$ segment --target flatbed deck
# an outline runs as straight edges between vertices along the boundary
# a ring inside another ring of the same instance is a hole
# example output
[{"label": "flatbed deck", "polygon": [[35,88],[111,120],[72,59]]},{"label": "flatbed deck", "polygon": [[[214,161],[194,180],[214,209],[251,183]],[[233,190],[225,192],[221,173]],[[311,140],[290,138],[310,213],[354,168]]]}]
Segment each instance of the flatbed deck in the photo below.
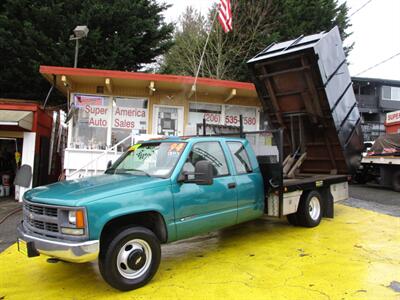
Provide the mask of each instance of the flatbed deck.
[{"label": "flatbed deck", "polygon": [[400,156],[389,156],[378,155],[374,156],[367,156],[363,157],[361,162],[364,164],[382,164],[386,165],[387,164],[396,165],[400,165]]},{"label": "flatbed deck", "polygon": [[347,175],[341,175],[319,174],[298,174],[297,178],[291,179],[283,179],[283,186],[287,192],[294,191],[298,189],[304,189],[308,187],[317,187],[322,186],[326,184],[330,184],[348,181]]}]

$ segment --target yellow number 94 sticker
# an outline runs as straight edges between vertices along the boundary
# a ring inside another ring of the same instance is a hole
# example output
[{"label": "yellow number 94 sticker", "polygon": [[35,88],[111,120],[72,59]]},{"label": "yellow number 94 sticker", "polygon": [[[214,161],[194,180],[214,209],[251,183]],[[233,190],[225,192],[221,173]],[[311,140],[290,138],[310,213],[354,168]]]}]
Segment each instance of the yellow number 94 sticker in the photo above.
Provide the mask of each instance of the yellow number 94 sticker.
[{"label": "yellow number 94 sticker", "polygon": [[138,149],[142,144],[136,144],[134,145],[129,148],[129,151],[134,151]]}]

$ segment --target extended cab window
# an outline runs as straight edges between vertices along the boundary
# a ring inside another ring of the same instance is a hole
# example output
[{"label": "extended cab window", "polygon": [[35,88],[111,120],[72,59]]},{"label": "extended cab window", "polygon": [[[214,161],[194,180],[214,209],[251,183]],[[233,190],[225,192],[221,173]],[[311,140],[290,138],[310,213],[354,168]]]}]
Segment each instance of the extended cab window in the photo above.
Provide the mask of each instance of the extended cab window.
[{"label": "extended cab window", "polygon": [[237,173],[240,174],[248,173],[252,172],[252,168],[250,162],[249,157],[242,143],[238,142],[227,142],[228,146],[232,155]]},{"label": "extended cab window", "polygon": [[214,177],[217,177],[229,175],[229,173],[224,153],[219,142],[199,142],[194,145],[183,167],[183,171],[190,172],[194,172],[195,166],[198,161],[205,160],[209,161],[212,164],[214,172]]}]

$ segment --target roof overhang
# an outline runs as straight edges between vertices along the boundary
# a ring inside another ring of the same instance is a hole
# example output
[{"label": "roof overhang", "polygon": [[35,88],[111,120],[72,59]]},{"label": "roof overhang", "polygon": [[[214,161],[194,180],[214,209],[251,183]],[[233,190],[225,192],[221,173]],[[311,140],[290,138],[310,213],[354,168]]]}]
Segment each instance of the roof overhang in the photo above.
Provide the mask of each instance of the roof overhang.
[{"label": "roof overhang", "polygon": [[195,77],[132,72],[90,69],[49,66],[40,66],[40,73],[52,84],[65,95],[70,91],[77,91],[77,88],[83,86],[104,86],[104,93],[111,94],[114,87],[126,88],[142,90],[146,90],[150,96],[159,91],[166,92],[185,93],[189,99],[193,94],[193,90],[199,94],[220,95],[223,99],[228,98],[236,89],[235,97],[245,97],[257,98],[257,94],[254,85],[251,83],[203,78],[198,78],[195,90],[193,87],[195,81]]},{"label": "roof overhang", "polygon": [[0,110],[0,126],[16,127],[27,130],[31,131],[33,126],[33,112],[31,111],[13,110]]},{"label": "roof overhang", "polygon": [[382,78],[378,78],[360,77],[352,77],[352,80],[354,83],[359,82],[372,83],[386,85],[398,87],[400,87],[400,80],[386,79]]}]

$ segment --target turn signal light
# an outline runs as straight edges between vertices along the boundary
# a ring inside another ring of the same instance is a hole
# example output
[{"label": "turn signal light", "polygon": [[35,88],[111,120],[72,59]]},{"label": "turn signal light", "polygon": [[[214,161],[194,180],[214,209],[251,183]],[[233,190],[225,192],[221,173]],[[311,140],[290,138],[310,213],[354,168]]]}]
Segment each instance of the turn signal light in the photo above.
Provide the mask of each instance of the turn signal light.
[{"label": "turn signal light", "polygon": [[77,210],[76,213],[76,227],[79,228],[84,228],[85,226],[84,214],[82,210]]}]

